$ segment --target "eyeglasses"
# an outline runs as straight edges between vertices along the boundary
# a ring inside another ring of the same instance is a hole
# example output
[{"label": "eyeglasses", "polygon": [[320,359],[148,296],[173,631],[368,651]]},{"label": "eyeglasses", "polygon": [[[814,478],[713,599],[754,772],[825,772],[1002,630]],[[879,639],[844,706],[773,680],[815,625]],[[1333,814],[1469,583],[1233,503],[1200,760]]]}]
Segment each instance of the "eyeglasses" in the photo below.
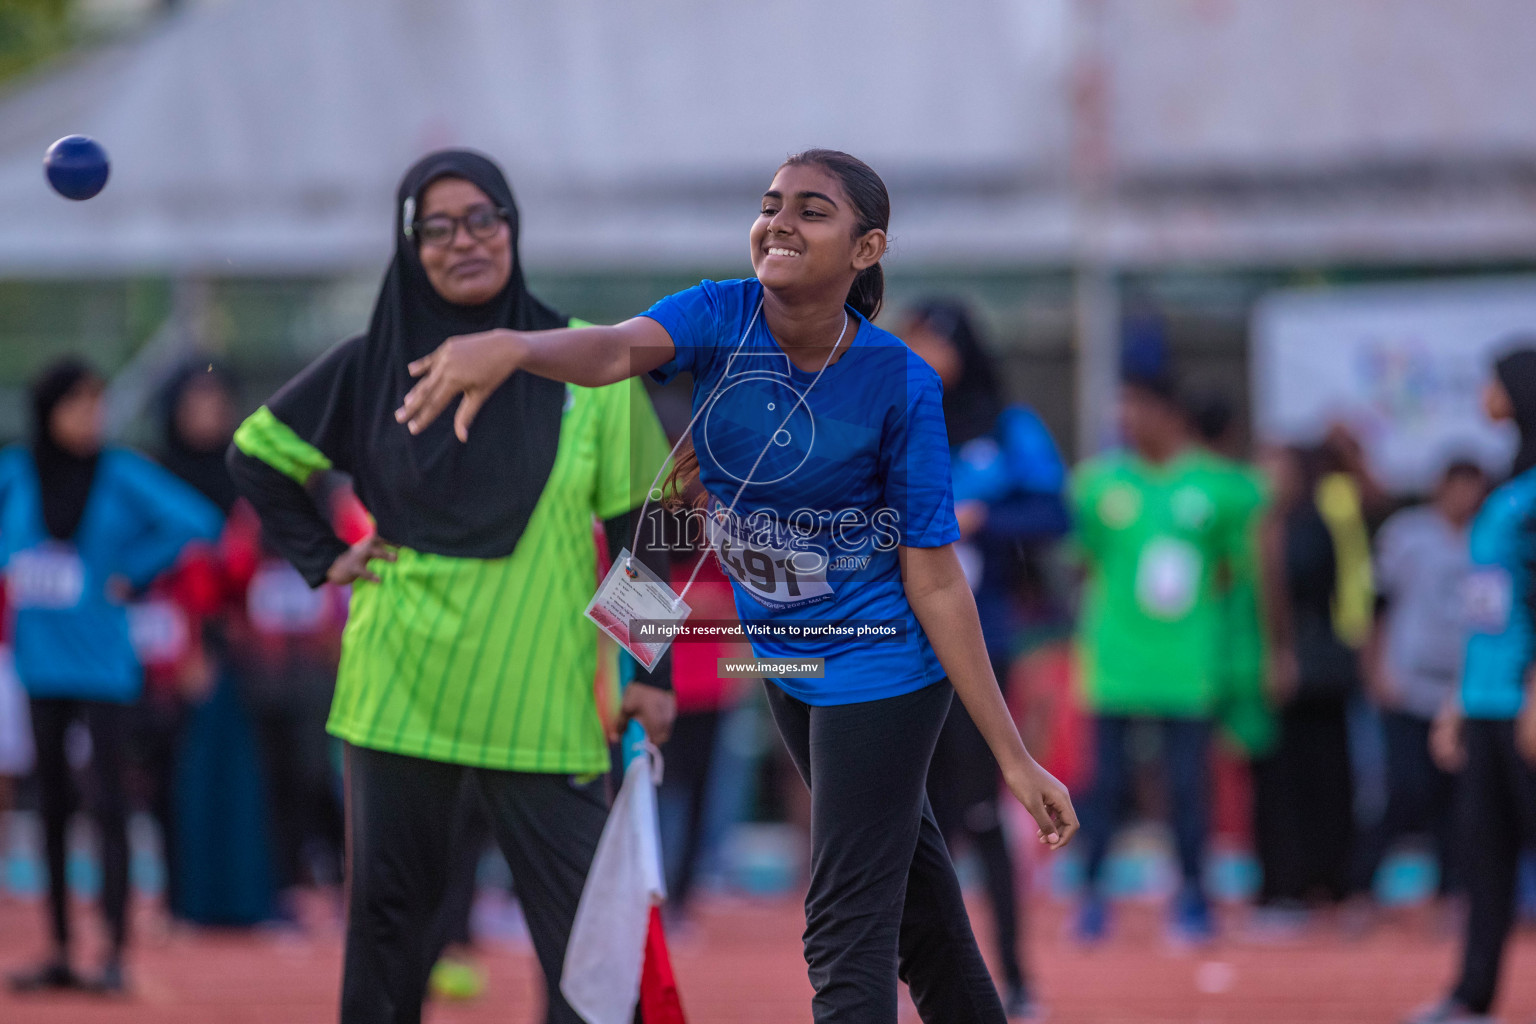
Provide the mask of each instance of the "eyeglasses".
[{"label": "eyeglasses", "polygon": [[409,234],[414,234],[423,246],[444,247],[451,245],[456,237],[461,223],[471,237],[483,241],[494,237],[502,224],[506,222],[507,210],[482,205],[473,207],[460,217],[438,214],[411,222]]}]

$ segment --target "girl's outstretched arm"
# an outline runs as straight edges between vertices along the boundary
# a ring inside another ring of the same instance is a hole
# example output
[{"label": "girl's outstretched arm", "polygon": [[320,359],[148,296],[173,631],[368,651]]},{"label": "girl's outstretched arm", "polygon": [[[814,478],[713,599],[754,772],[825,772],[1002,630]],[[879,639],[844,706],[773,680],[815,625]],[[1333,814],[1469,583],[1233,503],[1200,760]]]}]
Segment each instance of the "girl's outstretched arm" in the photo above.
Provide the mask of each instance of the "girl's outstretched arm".
[{"label": "girl's outstretched arm", "polygon": [[675,349],[669,333],[654,319],[638,317],[613,326],[574,327],[535,332],[524,332],[502,329],[449,338],[433,352],[409,365],[410,373],[419,379],[395,414],[415,434],[433,422],[457,396],[464,396],[455,415],[455,431],[461,441],[467,440],[469,426],[487,399],[515,370],[522,369],[539,376],[591,388],[611,384],[653,370],[673,358]]}]

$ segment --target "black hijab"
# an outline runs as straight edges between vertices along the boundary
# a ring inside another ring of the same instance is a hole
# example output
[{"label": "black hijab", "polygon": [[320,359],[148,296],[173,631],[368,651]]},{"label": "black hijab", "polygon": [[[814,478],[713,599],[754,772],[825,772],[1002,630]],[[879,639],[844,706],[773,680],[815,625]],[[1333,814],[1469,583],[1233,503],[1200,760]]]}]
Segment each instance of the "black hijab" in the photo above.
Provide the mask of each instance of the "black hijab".
[{"label": "black hijab", "polygon": [[1515,424],[1519,432],[1519,445],[1510,476],[1517,476],[1536,467],[1536,348],[1525,345],[1499,358],[1495,367],[1497,377],[1511,400]]},{"label": "black hijab", "polygon": [[236,390],[233,377],[224,366],[195,358],[172,375],[161,393],[161,414],[164,440],[160,460],[167,469],[193,486],[228,515],[238,496],[238,491],[226,465],[225,452],[230,438],[225,437],[210,448],[197,446],[182,433],[178,421],[178,410],[185,396],[193,387],[217,386],[233,398]]},{"label": "black hijab", "polygon": [[67,451],[56,443],[50,428],[51,416],[58,405],[82,384],[100,382],[99,376],[85,363],[71,356],[53,364],[34,382],[31,393],[33,418],[32,453],[38,477],[44,523],[49,535],[60,540],[69,540],[77,531],[91,491],[99,461],[99,451],[83,457]]},{"label": "black hijab", "polygon": [[[452,431],[452,408],[417,436],[396,421],[393,415],[413,383],[407,364],[437,348],[448,337],[498,328],[541,330],[567,326],[568,321],[528,292],[518,254],[519,213],[502,170],[486,157],[468,150],[446,150],[429,155],[408,170],[398,189],[395,208],[395,253],[376,301],[356,372],[361,457],[352,466],[358,495],[377,519],[380,535],[390,542],[448,556],[486,558],[509,556],[525,528],[556,458],[566,385],[518,371],[485,402],[467,443],[460,443]],[[504,214],[510,228],[511,274],[503,290],[483,305],[461,306],[448,302],[433,289],[420,260],[410,224],[420,216],[423,196],[430,184],[447,177],[466,180],[481,189]]]},{"label": "black hijab", "polygon": [[954,386],[944,389],[943,411],[951,447],[958,447],[973,439],[990,434],[1003,410],[1003,400],[994,361],[983,345],[980,334],[968,309],[962,303],[947,299],[935,299],[919,303],[911,313],[928,328],[946,339],[955,350],[960,360],[959,377]]}]

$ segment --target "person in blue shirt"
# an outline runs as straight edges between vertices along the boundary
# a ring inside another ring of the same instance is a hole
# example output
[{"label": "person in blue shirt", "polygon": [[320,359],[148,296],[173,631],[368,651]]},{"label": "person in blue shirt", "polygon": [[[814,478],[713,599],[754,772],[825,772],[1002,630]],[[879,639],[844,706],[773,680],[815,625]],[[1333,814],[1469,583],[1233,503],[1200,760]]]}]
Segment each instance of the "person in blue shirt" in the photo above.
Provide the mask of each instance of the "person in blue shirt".
[{"label": "person in blue shirt", "polygon": [[[526,332],[500,330],[451,339],[411,366],[419,380],[396,414],[413,432],[424,429],[459,395],[454,427],[462,441],[482,404],[515,369],[590,387],[649,372],[662,381],[684,371],[693,375],[692,455],[675,463],[674,483],[696,476],[708,498],[702,523],[732,581],[738,611],[758,656],[821,660],[822,673],[778,677],[766,687],[775,723],[812,795],[811,867],[804,949],[814,989],[813,1019],[894,1024],[900,977],[926,1021],[1002,1023],[1005,1013],[973,937],[954,871],[925,793],[929,762],[953,695],[958,693],[997,758],[1009,788],[1037,819],[1040,841],[1058,849],[1077,831],[1077,818],[1065,788],[1034,761],[1019,738],[993,673],[972,595],[959,561],[941,387],[937,374],[897,338],[872,325],[882,300],[889,197],[876,172],[846,153],[811,149],[779,167],[749,233],[754,279],[702,283],[617,326]],[[891,632],[878,643],[842,633],[862,626]]]},{"label": "person in blue shirt", "polygon": [[1412,1024],[1468,1024],[1486,1021],[1497,990],[1501,964],[1514,917],[1520,849],[1536,843],[1536,629],[1536,339],[1521,339],[1498,361],[1483,398],[1490,419],[1514,422],[1521,439],[1509,479],[1490,494],[1473,522],[1470,535],[1470,571],[1463,588],[1463,612],[1469,633],[1462,668],[1459,698],[1442,713],[1431,736],[1433,751],[1442,768],[1460,771],[1459,866],[1468,901],[1460,975],[1449,997],[1411,1017]]},{"label": "person in blue shirt", "polygon": [[[143,673],[130,641],[125,601],[171,565],[188,542],[215,539],[223,520],[217,508],[176,477],[131,451],[102,445],[102,379],[83,362],[70,358],[56,363],[39,377],[32,390],[33,436],[30,446],[14,445],[0,452],[0,555],[12,610],[16,671],[29,695],[49,883],[53,953],[38,969],[11,978],[15,989],[90,987],[114,993],[124,987],[122,959],[127,937],[128,851],[123,778],[128,710],[140,695]],[[100,976],[83,982],[71,968],[65,868],[67,823],[75,802],[66,750],[66,731],[78,720],[91,734],[92,810],[101,841],[103,911],[108,925],[108,950]]]},{"label": "person in blue shirt", "polygon": [[[952,476],[961,563],[973,591],[993,672],[1005,688],[1031,591],[1038,592],[1039,560],[1043,548],[1064,536],[1071,525],[1062,495],[1067,471],[1052,436],[1037,414],[1025,404],[1004,404],[996,367],[965,304],[937,298],[919,303],[909,311],[900,337],[938,373],[944,388],[943,407],[952,455]],[[979,861],[993,918],[995,939],[1006,988],[1003,1002],[1010,1018],[1033,1019],[1039,1015],[1020,953],[1015,863],[1004,832],[996,765],[986,742],[961,704],[952,705],[935,750],[927,787],[935,817],[948,843],[967,843]]]}]

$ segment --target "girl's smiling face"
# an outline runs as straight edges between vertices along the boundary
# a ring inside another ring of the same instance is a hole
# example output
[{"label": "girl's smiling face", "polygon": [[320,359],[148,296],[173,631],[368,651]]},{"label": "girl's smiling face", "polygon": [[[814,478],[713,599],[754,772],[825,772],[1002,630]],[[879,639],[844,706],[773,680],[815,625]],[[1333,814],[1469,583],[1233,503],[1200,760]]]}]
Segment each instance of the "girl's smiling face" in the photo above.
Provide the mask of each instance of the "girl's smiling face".
[{"label": "girl's smiling face", "polygon": [[752,266],[763,287],[779,293],[817,293],[824,290],[843,295],[859,272],[878,262],[885,249],[885,232],[877,230],[857,235],[858,216],[835,174],[815,164],[781,166],[763,199],[760,213],[750,232]]}]

